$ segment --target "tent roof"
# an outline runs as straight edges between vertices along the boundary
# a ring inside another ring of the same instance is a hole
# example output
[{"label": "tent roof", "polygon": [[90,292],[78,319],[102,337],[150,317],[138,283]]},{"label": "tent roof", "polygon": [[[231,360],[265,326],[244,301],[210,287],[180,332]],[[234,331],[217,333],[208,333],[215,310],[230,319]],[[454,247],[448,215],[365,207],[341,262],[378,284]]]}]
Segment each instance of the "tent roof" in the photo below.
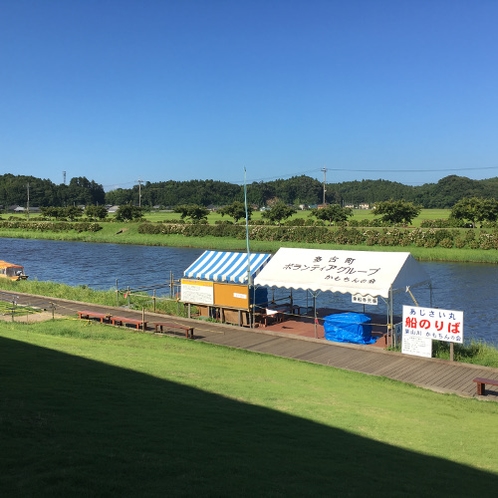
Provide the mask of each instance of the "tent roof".
[{"label": "tent roof", "polygon": [[[184,277],[191,278],[222,282],[227,282],[246,283],[248,272],[248,253],[212,251],[205,251],[197,260],[184,271]],[[251,278],[257,275],[270,258],[271,254],[255,253],[251,253],[249,258]]]},{"label": "tent roof", "polygon": [[430,281],[429,277],[419,263],[407,252],[379,252],[336,250],[326,250],[287,248],[280,248],[255,279],[255,285],[264,286],[290,288],[317,291],[325,291],[387,297],[391,288],[395,292],[401,290],[405,291],[407,286],[413,287]]}]

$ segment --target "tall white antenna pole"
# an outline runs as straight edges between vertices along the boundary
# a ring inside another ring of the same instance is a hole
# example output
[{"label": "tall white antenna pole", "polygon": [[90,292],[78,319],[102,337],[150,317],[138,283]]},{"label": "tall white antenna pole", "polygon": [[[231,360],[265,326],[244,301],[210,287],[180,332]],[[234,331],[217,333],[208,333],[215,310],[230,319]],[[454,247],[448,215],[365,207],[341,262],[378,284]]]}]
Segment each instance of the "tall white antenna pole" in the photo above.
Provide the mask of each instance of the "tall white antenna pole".
[{"label": "tall white antenna pole", "polygon": [[140,179],[138,180],[139,190],[139,207],[141,207],[141,201],[142,197],[141,192],[141,185],[143,181]]},{"label": "tall white antenna pole", "polygon": [[326,176],[327,168],[325,167],[320,171],[322,171],[324,175],[323,178],[323,205],[327,204],[326,203]]},{"label": "tall white antenna pole", "polygon": [[248,224],[249,220],[248,211],[247,196],[246,173],[246,169],[244,166],[244,201],[245,207],[246,229],[246,241],[247,263],[247,273],[248,287],[252,284],[251,280],[250,261],[249,233],[249,226]]},{"label": "tall white antenna pole", "polygon": [[27,218],[29,221],[29,216],[30,198],[30,185],[31,184],[27,183]]}]

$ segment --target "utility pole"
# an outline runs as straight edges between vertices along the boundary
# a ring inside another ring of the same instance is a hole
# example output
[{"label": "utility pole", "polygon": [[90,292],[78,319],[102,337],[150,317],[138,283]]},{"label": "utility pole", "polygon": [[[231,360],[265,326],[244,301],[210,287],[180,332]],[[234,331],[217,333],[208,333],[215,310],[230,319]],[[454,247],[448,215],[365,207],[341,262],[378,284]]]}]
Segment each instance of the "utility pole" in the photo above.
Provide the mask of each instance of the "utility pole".
[{"label": "utility pole", "polygon": [[63,184],[66,185],[66,171],[61,172],[63,173]]},{"label": "utility pole", "polygon": [[138,181],[139,189],[139,207],[141,207],[141,185],[143,182],[143,181],[139,179]]},{"label": "utility pole", "polygon": [[27,218],[29,221],[29,213],[30,195],[30,186],[28,182],[27,185]]},{"label": "utility pole", "polygon": [[326,203],[326,176],[327,168],[325,167],[320,170],[324,173],[323,180],[323,205],[327,204]]}]

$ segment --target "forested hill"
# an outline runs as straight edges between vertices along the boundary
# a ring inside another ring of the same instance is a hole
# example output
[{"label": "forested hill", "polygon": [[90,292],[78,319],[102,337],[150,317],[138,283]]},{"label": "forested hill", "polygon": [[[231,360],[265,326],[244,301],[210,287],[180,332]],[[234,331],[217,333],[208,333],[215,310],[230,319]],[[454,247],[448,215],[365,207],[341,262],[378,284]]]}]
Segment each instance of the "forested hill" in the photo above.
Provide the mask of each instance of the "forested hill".
[{"label": "forested hill", "polygon": [[[49,180],[36,178],[31,176],[17,176],[10,174],[0,175],[0,204],[5,210],[14,205],[26,206],[29,195],[29,205],[43,207],[50,206],[59,207],[73,205],[105,204],[120,205],[131,203],[139,205],[139,194],[142,206],[174,207],[181,204],[197,204],[205,206],[221,206],[230,204],[235,201],[244,201],[244,188],[240,185],[221,181],[209,180],[171,181],[141,184],[129,189],[118,189],[105,193],[102,185],[82,177],[72,178],[68,185],[62,184],[56,185]],[[385,180],[366,180],[326,184],[326,202],[357,206],[363,203],[372,205],[376,202],[392,199],[410,201],[427,208],[450,208],[462,198],[471,197],[498,198],[498,177],[482,180],[473,180],[466,177],[450,175],[436,183],[419,186],[411,186]],[[323,184],[316,179],[304,175],[268,182],[251,183],[247,185],[247,198],[249,203],[262,207],[272,200],[277,198],[289,204],[298,205],[315,205],[323,202]]]},{"label": "forested hill", "polygon": [[[441,179],[438,183],[419,186],[409,186],[385,180],[367,180],[326,184],[326,202],[357,206],[362,203],[372,204],[376,202],[392,199],[410,201],[420,205],[425,208],[450,208],[463,197],[486,197],[498,198],[498,177],[482,180],[474,180],[464,177],[452,175]],[[141,187],[142,205],[172,207],[180,204],[191,203],[207,206],[211,205],[220,206],[231,204],[235,200],[244,201],[243,186],[212,180],[192,180],[183,182],[171,181],[155,183],[147,183]],[[259,206],[264,206],[272,199],[278,198],[289,204],[296,205],[315,205],[323,202],[323,184],[316,179],[306,176],[299,176],[288,179],[247,184],[247,197],[249,203]],[[106,193],[107,204],[119,205],[131,202],[138,203],[139,190],[136,185],[133,189],[119,189]]]},{"label": "forested hill", "polygon": [[0,204],[3,209],[8,209],[13,206],[21,206],[26,207],[29,199],[29,206],[44,207],[59,207],[77,205],[97,204],[102,205],[105,203],[105,192],[102,185],[98,184],[83,177],[72,178],[68,185],[64,184],[57,185],[47,179],[42,179],[31,176],[5,174],[0,176]]},{"label": "forested hill", "polygon": [[328,194],[336,195],[339,200],[348,204],[352,203],[356,205],[363,202],[370,204],[380,201],[391,200],[403,200],[413,202],[425,208],[439,209],[450,208],[462,198],[471,197],[498,198],[498,177],[482,180],[473,180],[466,177],[451,175],[442,179],[437,183],[428,183],[421,186],[408,186],[400,183],[383,180],[366,180],[327,185]]}]

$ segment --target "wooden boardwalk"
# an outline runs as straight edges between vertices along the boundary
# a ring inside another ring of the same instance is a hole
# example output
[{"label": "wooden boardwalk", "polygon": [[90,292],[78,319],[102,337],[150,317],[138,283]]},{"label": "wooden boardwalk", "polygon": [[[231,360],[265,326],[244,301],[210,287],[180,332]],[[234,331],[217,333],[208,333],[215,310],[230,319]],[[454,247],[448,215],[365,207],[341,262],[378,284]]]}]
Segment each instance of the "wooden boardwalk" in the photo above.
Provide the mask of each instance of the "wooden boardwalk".
[{"label": "wooden boardwalk", "polygon": [[[387,351],[377,347],[333,343],[327,340],[288,335],[284,333],[258,329],[247,329],[221,325],[196,322],[195,335],[199,341],[300,360],[397,380],[442,393],[452,393],[468,397],[476,397],[476,386],[472,379],[479,377],[498,379],[498,369],[436,359],[420,358]],[[491,387],[486,389],[488,393],[486,399],[498,401],[498,388]]]},{"label": "wooden boardwalk", "polygon": [[[299,360],[393,379],[442,393],[452,393],[467,397],[476,397],[476,386],[472,379],[479,377],[498,379],[498,369],[436,359],[420,358],[387,351],[379,347],[354,345],[330,342],[323,339],[300,335],[298,330],[293,334],[291,325],[287,325],[288,333],[284,329],[276,330],[271,327],[252,329],[198,320],[169,317],[168,321],[194,327],[195,340],[203,342]],[[140,312],[76,302],[17,293],[17,303],[49,309],[54,302],[58,314],[77,317],[77,311],[83,309],[129,317],[139,319],[143,316]],[[481,399],[498,401],[498,387],[486,387],[487,396],[480,396]],[[164,321],[164,315],[147,313],[146,319],[151,325],[155,321]],[[0,296],[2,300],[14,299],[12,293],[2,292]],[[153,327],[149,326],[147,332],[152,332]],[[299,325],[293,324],[294,328],[299,329]]]}]

